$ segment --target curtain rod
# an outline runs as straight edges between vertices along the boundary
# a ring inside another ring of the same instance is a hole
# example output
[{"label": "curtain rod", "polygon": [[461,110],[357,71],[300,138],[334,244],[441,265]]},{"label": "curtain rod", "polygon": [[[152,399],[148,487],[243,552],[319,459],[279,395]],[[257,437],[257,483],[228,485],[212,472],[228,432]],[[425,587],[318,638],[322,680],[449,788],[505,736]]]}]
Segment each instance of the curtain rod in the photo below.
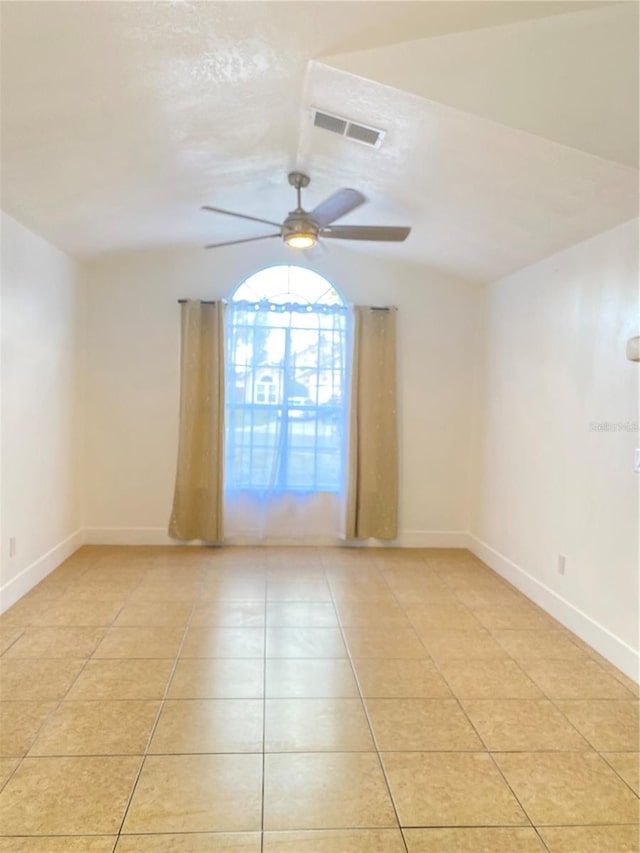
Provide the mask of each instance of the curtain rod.
[{"label": "curtain rod", "polygon": [[[396,306],[367,306],[369,310],[376,311],[386,312],[398,310]],[[214,304],[218,301],[226,302],[226,300],[198,300],[202,304]],[[184,298],[177,299],[178,304],[183,304],[188,302],[192,300]]]}]

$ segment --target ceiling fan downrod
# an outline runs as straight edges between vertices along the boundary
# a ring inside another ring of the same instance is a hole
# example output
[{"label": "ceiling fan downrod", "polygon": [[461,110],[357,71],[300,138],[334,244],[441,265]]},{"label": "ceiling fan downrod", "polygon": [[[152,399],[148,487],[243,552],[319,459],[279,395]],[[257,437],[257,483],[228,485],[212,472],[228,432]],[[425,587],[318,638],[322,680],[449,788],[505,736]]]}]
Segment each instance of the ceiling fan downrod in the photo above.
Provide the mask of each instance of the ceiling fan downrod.
[{"label": "ceiling fan downrod", "polygon": [[303,212],[301,205],[301,189],[307,187],[310,182],[310,178],[302,172],[292,172],[288,174],[288,182],[295,188],[297,195],[297,207],[295,212]]}]

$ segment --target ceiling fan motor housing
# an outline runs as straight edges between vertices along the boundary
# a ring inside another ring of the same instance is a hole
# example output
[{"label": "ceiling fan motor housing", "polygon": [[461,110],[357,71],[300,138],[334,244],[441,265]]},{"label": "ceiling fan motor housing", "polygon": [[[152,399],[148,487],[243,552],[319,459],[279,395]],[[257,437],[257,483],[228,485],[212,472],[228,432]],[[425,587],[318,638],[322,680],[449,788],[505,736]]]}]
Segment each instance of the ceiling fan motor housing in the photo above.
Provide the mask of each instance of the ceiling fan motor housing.
[{"label": "ceiling fan motor housing", "polygon": [[292,211],[287,217],[282,226],[282,237],[285,242],[297,235],[310,235],[317,240],[319,229],[318,225],[310,218],[309,214],[302,211]]}]

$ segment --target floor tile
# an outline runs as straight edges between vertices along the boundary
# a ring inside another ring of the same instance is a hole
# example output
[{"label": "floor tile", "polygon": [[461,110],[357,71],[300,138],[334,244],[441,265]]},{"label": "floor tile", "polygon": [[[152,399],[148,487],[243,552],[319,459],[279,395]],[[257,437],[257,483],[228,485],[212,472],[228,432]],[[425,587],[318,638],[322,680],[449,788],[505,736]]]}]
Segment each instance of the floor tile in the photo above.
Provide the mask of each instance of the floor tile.
[{"label": "floor tile", "polygon": [[264,835],[264,853],[405,853],[405,848],[400,831],[395,829],[367,830],[337,830],[308,830],[304,831],[268,832]]},{"label": "floor tile", "polygon": [[262,755],[211,755],[150,756],[146,759],[123,827],[123,833],[163,833],[259,830],[261,820],[261,785]]},{"label": "floor tile", "polygon": [[393,593],[401,605],[405,605],[417,603],[428,604],[437,604],[454,606],[460,603],[451,590],[441,583],[434,584],[418,583],[410,583],[406,584],[393,586]]},{"label": "floor tile", "polygon": [[319,583],[326,582],[326,577],[322,566],[318,563],[307,563],[303,564],[291,563],[277,563],[268,563],[266,571],[267,584],[274,581],[279,582],[293,581],[300,583]]},{"label": "floor tile", "polygon": [[34,626],[74,626],[78,627],[87,626],[105,627],[110,625],[120,612],[123,602],[119,599],[115,601],[98,601],[94,600],[89,602],[68,600],[56,600],[48,607],[43,610],[33,621]]},{"label": "floor tile", "polygon": [[372,751],[374,746],[366,716],[360,699],[338,699],[334,698],[314,699],[267,699],[265,711],[265,752]]},{"label": "floor tile", "polygon": [[6,659],[21,658],[88,658],[92,653],[104,635],[106,629],[90,627],[54,627],[36,628],[32,627],[26,629],[20,637],[8,650],[5,654]]},{"label": "floor tile", "polygon": [[6,701],[0,703],[0,756],[22,756],[26,754],[35,740],[46,719],[56,706],[56,701],[42,702]]},{"label": "floor tile", "polygon": [[350,662],[346,659],[330,659],[326,658],[306,659],[283,658],[266,660],[266,697],[271,698],[318,698],[325,697],[348,698],[358,696],[358,690]]},{"label": "floor tile", "polygon": [[262,752],[263,737],[263,700],[224,699],[220,700],[170,700],[165,702],[149,750],[150,754]]},{"label": "floor tile", "polygon": [[384,767],[402,826],[504,826],[529,824],[527,818],[488,755],[484,753],[416,753],[398,752],[383,754]]},{"label": "floor tile", "polygon": [[392,591],[384,581],[372,582],[368,580],[348,580],[343,576],[339,580],[329,579],[332,596],[339,608],[342,603],[353,602],[366,602],[383,604],[387,606],[397,606],[398,602]]},{"label": "floor tile", "polygon": [[181,602],[148,602],[127,604],[123,607],[114,624],[118,627],[185,627],[188,621],[192,610],[192,604]]},{"label": "floor tile", "polygon": [[9,779],[21,760],[17,757],[8,757],[6,758],[0,758],[0,788],[2,788]]},{"label": "floor tile", "polygon": [[508,588],[500,587],[484,587],[480,585],[475,588],[471,587],[467,588],[456,588],[455,593],[457,599],[466,606],[473,610],[478,609],[483,609],[494,606],[517,606],[522,600],[522,596],[518,593]]},{"label": "floor tile", "polygon": [[548,614],[532,605],[524,602],[507,606],[498,606],[479,608],[473,610],[474,617],[486,628],[490,631],[496,631],[513,629],[520,630],[546,630],[558,625]]},{"label": "floor tile", "polygon": [[409,853],[543,853],[545,849],[534,829],[521,827],[508,828],[500,827],[476,827],[474,828],[454,829],[450,828],[438,829],[408,829],[404,831]]},{"label": "floor tile", "polygon": [[36,701],[55,700],[63,697],[85,665],[85,661],[77,659],[41,659],[37,660],[25,659],[13,659],[1,658],[0,663],[0,700],[23,700]]},{"label": "floor tile", "polygon": [[42,836],[38,837],[22,837],[0,838],[0,853],[112,853],[117,836]]},{"label": "floor tile", "polygon": [[583,650],[571,640],[571,636],[568,632],[559,630],[493,630],[493,636],[508,653],[512,657],[516,660],[523,660],[540,658],[548,660],[571,660],[584,659],[588,656]]},{"label": "floor tile", "polygon": [[154,835],[121,835],[114,853],[227,853],[227,851],[242,851],[242,853],[261,853],[260,832],[248,833],[194,833]]},{"label": "floor tile", "polygon": [[[532,853],[544,849],[523,808],[540,818],[550,853],[622,853],[640,848],[635,821],[638,813],[637,685],[471,555],[457,549],[188,548],[90,546],[79,551],[0,618],[0,774],[7,778],[0,800],[0,822],[14,834],[0,838],[0,853],[113,853],[120,823],[147,745],[150,749],[117,852],[187,853],[236,850],[303,853],[398,853],[405,849],[381,761],[406,828],[408,853]],[[263,765],[266,769],[264,846],[260,841]]]},{"label": "floor tile", "polygon": [[597,751],[638,751],[640,744],[639,734],[640,730],[639,707],[637,700],[558,700],[556,705]]},{"label": "floor tile", "polygon": [[553,699],[623,698],[633,698],[632,694],[618,681],[602,669],[598,664],[590,660],[559,660],[532,659],[520,661],[521,667],[546,695]]},{"label": "floor tile", "polygon": [[[640,698],[640,683],[623,673],[612,664],[601,656],[588,648],[588,653],[593,660],[600,664],[601,667],[624,686],[636,698]],[[636,674],[640,677],[640,672]]]},{"label": "floor tile", "polygon": [[197,604],[194,609],[190,624],[194,627],[218,626],[223,627],[262,627],[265,623],[265,606],[263,601],[256,602],[246,601],[231,602],[227,601],[212,601],[206,604]]},{"label": "floor tile", "polygon": [[603,752],[602,756],[626,783],[640,796],[640,754],[636,752]]},{"label": "floor tile", "polygon": [[176,658],[184,633],[184,628],[132,627],[113,627],[108,630],[103,639],[93,654],[94,659],[99,658],[113,658],[117,659],[130,658]]},{"label": "floor tile", "polygon": [[297,580],[293,581],[289,580],[268,579],[267,588],[267,602],[285,601],[294,602],[331,602],[331,593],[328,584],[323,580],[309,581]]},{"label": "floor tile", "polygon": [[462,700],[462,705],[487,748],[491,751],[587,750],[591,748],[587,742],[554,706],[548,699],[488,699],[486,700]]},{"label": "floor tile", "polygon": [[364,659],[354,659],[353,663],[363,696],[370,698],[451,698],[451,693],[432,661],[425,659],[396,659],[366,658]]},{"label": "floor tile", "polygon": [[266,657],[271,658],[340,658],[348,656],[346,650],[340,630],[336,628],[299,628],[271,627],[266,629]]},{"label": "floor tile", "polygon": [[636,853],[640,848],[640,841],[638,825],[633,826],[600,826],[578,827],[540,827],[539,830],[551,853]]},{"label": "floor tile", "polygon": [[439,661],[439,668],[454,694],[460,698],[540,698],[543,694],[539,687],[527,676],[516,662],[508,659],[496,660],[469,661],[459,659]]},{"label": "floor tile", "polygon": [[220,698],[262,698],[264,691],[264,664],[263,660],[247,659],[179,659],[167,695],[171,699]]},{"label": "floor tile", "polygon": [[389,751],[428,751],[432,750],[455,751],[462,750],[481,751],[484,747],[456,701],[452,699],[368,699],[366,704],[378,750]]},{"label": "floor tile", "polygon": [[241,628],[237,627],[192,627],[188,630],[180,653],[181,657],[246,658],[264,658],[264,628],[260,627]]},{"label": "floor tile", "polygon": [[267,626],[272,627],[338,627],[338,620],[333,603],[311,602],[268,602],[266,613]]},{"label": "floor tile", "polygon": [[340,623],[345,627],[354,627],[369,628],[373,626],[381,628],[411,628],[410,623],[404,609],[394,602],[387,604],[382,604],[378,602],[345,600],[337,603],[336,607]]},{"label": "floor tile", "polygon": [[377,755],[370,753],[316,753],[312,754],[270,754],[265,756],[264,824],[265,830],[396,827],[396,820]]},{"label": "floor tile", "polygon": [[166,689],[173,665],[173,660],[157,659],[149,660],[127,659],[98,659],[89,661],[70,691],[67,698],[71,700],[124,699],[161,699]]},{"label": "floor tile", "polygon": [[350,654],[354,658],[411,658],[415,659],[426,658],[427,654],[415,631],[411,628],[394,628],[390,629],[366,628],[345,628],[344,632]]},{"label": "floor tile", "polygon": [[32,603],[25,598],[17,602],[0,615],[0,626],[3,632],[17,628],[30,626],[39,612],[48,607],[49,603],[45,601],[36,603]]},{"label": "floor tile", "polygon": [[158,701],[135,701],[64,701],[45,724],[30,751],[29,756],[82,755],[130,755],[143,754],[160,706]]},{"label": "floor tile", "polygon": [[482,628],[472,611],[462,605],[432,604],[408,604],[405,608],[408,618],[418,632],[442,629],[477,630]]},{"label": "floor tile", "polygon": [[420,637],[428,652],[437,662],[455,659],[474,660],[507,658],[507,653],[496,641],[491,634],[483,629],[473,630],[455,630],[434,629],[427,631],[420,631]]},{"label": "floor tile", "polygon": [[119,829],[140,763],[140,758],[106,757],[67,757],[63,758],[25,758],[0,795],[0,825],[6,835],[46,835],[115,834]]},{"label": "floor tile", "polygon": [[25,626],[10,625],[2,625],[0,622],[0,655],[2,655],[24,634]]},{"label": "floor tile", "polygon": [[200,593],[200,603],[215,601],[264,601],[266,596],[266,581],[264,577],[250,579],[234,577],[230,579],[206,578]]},{"label": "floor tile", "polygon": [[134,604],[152,602],[172,602],[193,605],[199,594],[199,585],[182,582],[168,583],[143,582],[132,591],[128,598],[127,604]]},{"label": "floor tile", "polygon": [[498,753],[494,757],[510,785],[535,825],[589,824],[612,823],[632,823],[638,820],[638,799],[603,760],[596,753]]}]

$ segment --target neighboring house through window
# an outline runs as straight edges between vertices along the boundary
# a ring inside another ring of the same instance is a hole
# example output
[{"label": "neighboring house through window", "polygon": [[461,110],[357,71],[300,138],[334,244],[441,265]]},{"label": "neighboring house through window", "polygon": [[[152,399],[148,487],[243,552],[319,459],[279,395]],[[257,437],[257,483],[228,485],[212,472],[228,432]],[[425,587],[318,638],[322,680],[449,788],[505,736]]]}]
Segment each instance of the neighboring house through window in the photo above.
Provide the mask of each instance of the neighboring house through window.
[{"label": "neighboring house through window", "polygon": [[225,476],[227,490],[262,492],[338,492],[343,488],[345,461],[347,307],[337,290],[324,278],[311,270],[294,266],[273,266],[253,274],[234,291],[227,309],[226,446]]}]

